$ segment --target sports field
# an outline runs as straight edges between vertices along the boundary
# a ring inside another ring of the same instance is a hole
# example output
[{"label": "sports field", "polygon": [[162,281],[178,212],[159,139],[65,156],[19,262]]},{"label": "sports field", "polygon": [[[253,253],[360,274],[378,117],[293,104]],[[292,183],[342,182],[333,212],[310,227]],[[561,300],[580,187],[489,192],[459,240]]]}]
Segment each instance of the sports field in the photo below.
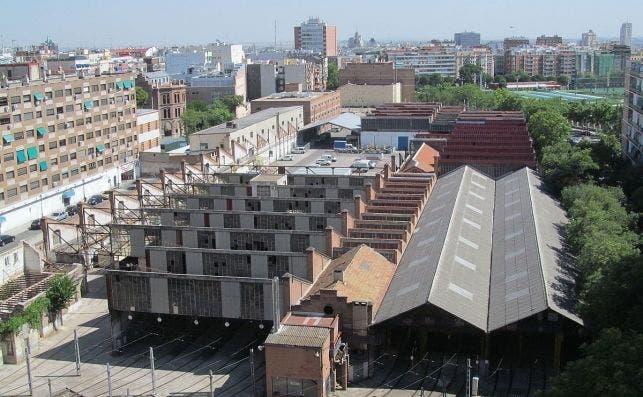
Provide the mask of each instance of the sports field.
[{"label": "sports field", "polygon": [[545,99],[561,99],[565,101],[596,101],[606,99],[603,97],[594,95],[582,94],[565,91],[518,91],[514,93],[526,98]]}]

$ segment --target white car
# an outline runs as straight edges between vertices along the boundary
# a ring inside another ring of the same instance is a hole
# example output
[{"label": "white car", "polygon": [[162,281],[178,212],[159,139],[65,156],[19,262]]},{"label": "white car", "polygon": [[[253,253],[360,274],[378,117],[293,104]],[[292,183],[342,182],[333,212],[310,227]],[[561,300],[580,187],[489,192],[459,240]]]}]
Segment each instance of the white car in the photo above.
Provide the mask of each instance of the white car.
[{"label": "white car", "polygon": [[330,161],[332,162],[336,162],[337,160],[337,159],[334,155],[330,154],[325,154],[323,155],[322,155],[321,159],[325,159]]},{"label": "white car", "polygon": [[288,154],[287,155],[283,155],[280,159],[280,161],[293,161],[293,156]]},{"label": "white car", "polygon": [[332,161],[326,158],[321,158],[317,160],[316,159],[316,164],[320,165],[321,166],[330,166]]},{"label": "white car", "polygon": [[53,220],[60,221],[65,219],[68,217],[68,213],[67,212],[63,210],[64,211],[57,211],[53,212],[50,216]]}]

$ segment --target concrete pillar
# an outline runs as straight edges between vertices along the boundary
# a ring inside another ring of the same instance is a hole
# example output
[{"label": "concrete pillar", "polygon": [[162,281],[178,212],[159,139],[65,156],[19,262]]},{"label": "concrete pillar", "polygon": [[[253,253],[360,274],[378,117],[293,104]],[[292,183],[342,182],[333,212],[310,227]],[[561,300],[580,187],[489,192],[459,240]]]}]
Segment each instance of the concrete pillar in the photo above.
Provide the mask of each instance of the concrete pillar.
[{"label": "concrete pillar", "polygon": [[388,163],[385,163],[383,169],[384,177],[384,181],[386,181],[390,178],[391,174],[391,172],[390,167]]},{"label": "concrete pillar", "polygon": [[370,203],[375,197],[375,195],[372,183],[368,182],[370,183],[367,183],[365,188],[366,202]]},{"label": "concrete pillar", "polygon": [[353,217],[348,210],[345,209],[341,211],[342,219],[342,232],[344,236],[348,236],[348,230],[354,228],[354,219]]},{"label": "concrete pillar", "polygon": [[397,168],[396,154],[391,154],[391,170],[392,172],[396,172]]},{"label": "concrete pillar", "polygon": [[375,179],[375,190],[379,192],[383,187],[384,185],[382,175],[381,173],[377,173]]},{"label": "concrete pillar", "polygon": [[327,240],[327,255],[332,258],[333,254],[334,248],[339,248],[341,245],[341,235],[335,231],[335,229],[330,226],[326,228]]},{"label": "concrete pillar", "polygon": [[354,198],[355,204],[355,211],[354,218],[357,219],[361,219],[362,214],[365,212],[365,205],[363,201],[362,200],[360,195],[356,195]]},{"label": "concrete pillar", "polygon": [[186,163],[183,159],[180,164],[181,174],[181,178],[183,182],[183,183],[187,183],[186,176]]}]

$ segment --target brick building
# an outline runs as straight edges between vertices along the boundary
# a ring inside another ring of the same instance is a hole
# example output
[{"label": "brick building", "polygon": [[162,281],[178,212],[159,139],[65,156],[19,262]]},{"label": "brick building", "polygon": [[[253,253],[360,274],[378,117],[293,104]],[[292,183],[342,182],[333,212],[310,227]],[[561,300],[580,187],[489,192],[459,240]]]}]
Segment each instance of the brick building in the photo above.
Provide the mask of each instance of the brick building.
[{"label": "brick building", "polygon": [[184,127],[181,117],[185,111],[187,96],[186,85],[171,81],[167,72],[161,71],[157,72],[148,72],[140,74],[136,77],[136,83],[150,95],[144,106],[158,110],[160,119],[160,128],[163,136],[176,136],[184,134]]},{"label": "brick building", "polygon": [[352,84],[359,85],[388,85],[398,83],[401,85],[401,102],[410,102],[414,100],[415,94],[415,73],[413,69],[409,68],[403,68],[395,69],[392,62],[385,62],[383,63],[347,63],[344,68],[339,69],[339,75],[340,85]]},{"label": "brick building", "polygon": [[139,152],[150,151],[156,151],[160,150],[160,131],[159,112],[154,109],[139,109],[137,111],[137,120],[136,124],[138,132],[138,148]]}]

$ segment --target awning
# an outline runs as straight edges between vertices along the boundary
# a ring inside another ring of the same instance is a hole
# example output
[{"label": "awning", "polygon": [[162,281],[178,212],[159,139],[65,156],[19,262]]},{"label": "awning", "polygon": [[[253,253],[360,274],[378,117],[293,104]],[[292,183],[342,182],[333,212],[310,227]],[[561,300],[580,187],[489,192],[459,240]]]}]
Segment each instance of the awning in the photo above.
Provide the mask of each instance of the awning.
[{"label": "awning", "polygon": [[27,150],[27,155],[29,160],[32,160],[37,158],[38,156],[38,148],[34,146],[35,147],[29,147]]},{"label": "awning", "polygon": [[123,84],[124,88],[131,89],[132,87],[132,82],[131,80],[127,80],[123,82]]},{"label": "awning", "polygon": [[84,108],[87,110],[89,110],[93,108],[93,101],[91,100],[88,100],[84,101]]},{"label": "awning", "polygon": [[17,163],[19,164],[23,163],[27,160],[26,156],[25,151],[21,149],[21,150],[16,151],[16,155]]},{"label": "awning", "polygon": [[7,134],[2,136],[4,143],[10,143],[15,141],[13,134]]},{"label": "awning", "polygon": [[39,164],[40,167],[40,171],[46,171],[48,169],[48,165],[47,161],[41,161]]},{"label": "awning", "polygon": [[62,197],[68,199],[74,196],[75,195],[75,191],[72,189],[68,189],[70,190],[67,190],[62,193]]},{"label": "awning", "polygon": [[103,144],[98,144],[96,148],[96,152],[101,153],[103,153],[106,149],[105,145]]},{"label": "awning", "polygon": [[33,96],[35,100],[39,101],[43,101],[45,98],[44,94],[41,92],[34,92]]},{"label": "awning", "polygon": [[39,127],[36,129],[38,136],[42,137],[48,133],[48,131],[46,128],[42,127]]},{"label": "awning", "polygon": [[115,85],[117,89],[122,89],[124,87],[124,83],[122,82],[116,82]]},{"label": "awning", "polygon": [[3,223],[7,221],[6,217],[2,216],[0,216],[0,223]]}]

